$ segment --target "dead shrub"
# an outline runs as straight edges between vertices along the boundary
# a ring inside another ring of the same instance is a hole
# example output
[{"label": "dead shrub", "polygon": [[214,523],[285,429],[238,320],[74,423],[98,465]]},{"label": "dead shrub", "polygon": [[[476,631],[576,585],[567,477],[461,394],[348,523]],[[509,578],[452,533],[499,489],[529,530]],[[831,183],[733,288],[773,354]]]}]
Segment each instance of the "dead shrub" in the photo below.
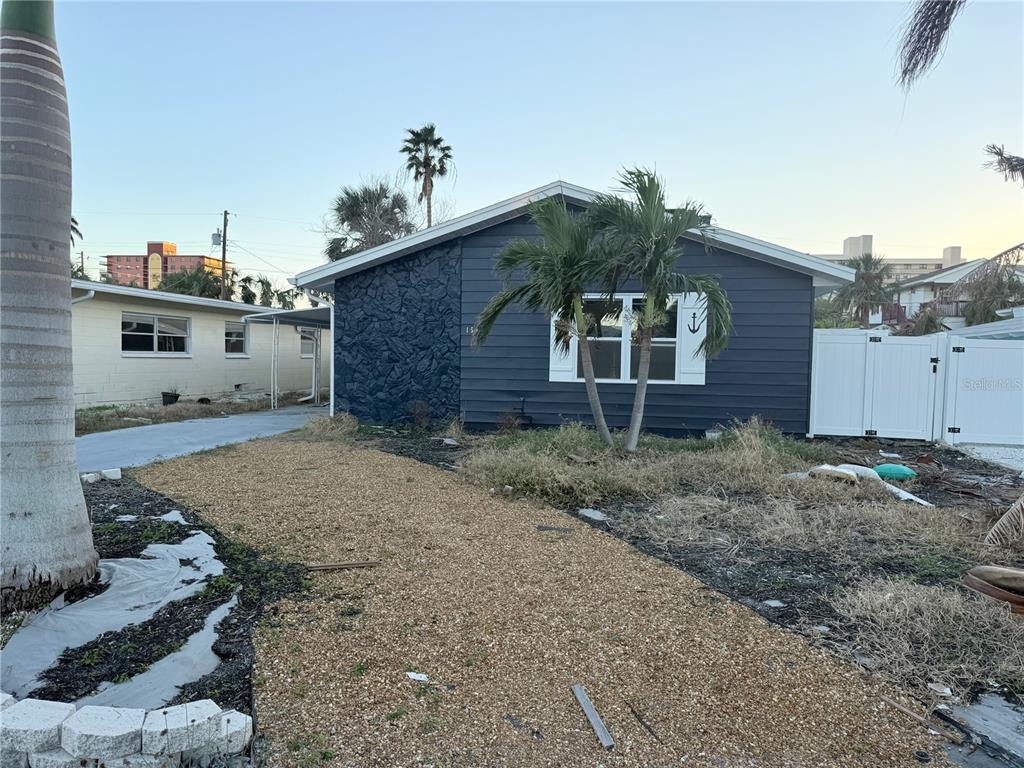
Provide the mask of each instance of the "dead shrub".
[{"label": "dead shrub", "polygon": [[899,685],[923,687],[928,682],[940,683],[960,693],[986,686],[989,680],[1004,685],[1016,693],[1024,693],[1024,620],[1013,616],[1007,606],[962,590],[920,585],[909,581],[882,579],[864,583],[839,595],[832,601],[836,610],[847,619],[857,645],[871,659],[875,670]]},{"label": "dead shrub", "polygon": [[355,435],[359,427],[359,422],[355,417],[346,412],[340,412],[332,416],[319,416],[310,420],[300,430],[304,435],[310,438],[322,440],[347,440]]}]

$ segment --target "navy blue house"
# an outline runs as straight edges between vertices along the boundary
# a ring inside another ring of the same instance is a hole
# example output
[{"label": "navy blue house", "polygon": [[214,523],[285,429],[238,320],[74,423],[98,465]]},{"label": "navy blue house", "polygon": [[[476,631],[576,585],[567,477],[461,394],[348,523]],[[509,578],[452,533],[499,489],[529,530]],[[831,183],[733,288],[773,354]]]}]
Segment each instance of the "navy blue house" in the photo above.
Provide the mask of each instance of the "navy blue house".
[{"label": "navy blue house", "polygon": [[[400,421],[428,411],[435,422],[460,416],[468,426],[492,427],[506,414],[518,413],[535,425],[556,425],[570,420],[592,421],[583,383],[578,376],[576,348],[565,354],[552,347],[552,317],[513,309],[503,316],[484,345],[475,345],[472,332],[480,311],[502,286],[493,269],[498,254],[510,240],[540,237],[526,212],[530,201],[560,195],[568,204],[585,207],[596,193],[564,182],[557,182],[296,276],[300,288],[326,290],[334,294],[332,406],[373,424]],[[655,343],[644,427],[664,433],[696,432],[757,414],[789,433],[805,434],[808,429],[814,294],[850,282],[852,269],[716,227],[708,251],[698,237],[683,243],[680,271],[716,275],[732,301],[734,330],[729,345],[718,357],[707,361],[693,353],[703,336],[698,295],[673,297],[670,321]],[[621,320],[606,316],[593,342],[596,372],[607,418],[612,428],[627,426],[634,390],[635,354],[629,339],[629,317],[637,286],[626,285],[621,296]],[[596,302],[590,313],[600,316]]]}]

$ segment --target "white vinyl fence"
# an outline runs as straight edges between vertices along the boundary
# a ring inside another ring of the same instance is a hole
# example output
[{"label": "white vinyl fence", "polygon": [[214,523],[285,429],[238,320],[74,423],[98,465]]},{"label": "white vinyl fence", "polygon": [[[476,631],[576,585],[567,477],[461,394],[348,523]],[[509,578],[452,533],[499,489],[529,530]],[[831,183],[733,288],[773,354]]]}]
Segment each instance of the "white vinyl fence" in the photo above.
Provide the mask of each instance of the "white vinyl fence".
[{"label": "white vinyl fence", "polygon": [[944,333],[918,337],[896,337],[877,331],[820,329],[814,332],[811,398],[810,435],[867,436],[944,441],[951,443],[976,443],[1024,445],[1024,339],[996,339]]}]

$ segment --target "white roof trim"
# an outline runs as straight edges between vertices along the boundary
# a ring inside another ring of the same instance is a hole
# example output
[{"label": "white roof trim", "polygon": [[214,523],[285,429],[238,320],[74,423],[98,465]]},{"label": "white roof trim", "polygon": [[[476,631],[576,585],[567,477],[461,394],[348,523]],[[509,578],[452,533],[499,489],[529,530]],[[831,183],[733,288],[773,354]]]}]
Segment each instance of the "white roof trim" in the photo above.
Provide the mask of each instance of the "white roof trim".
[{"label": "white roof trim", "polygon": [[201,306],[213,309],[218,309],[243,313],[251,313],[255,305],[238,302],[207,298],[150,289],[76,279],[72,279],[72,288],[80,290],[161,302]]},{"label": "white roof trim", "polygon": [[247,323],[269,323],[276,319],[278,322],[290,325],[311,325],[326,328],[330,326],[330,307],[322,305],[321,306],[290,310],[273,310],[250,314],[246,315],[242,320]]},{"label": "white roof trim", "polygon": [[[711,245],[719,244],[728,249],[757,260],[764,261],[813,276],[813,287],[829,288],[842,286],[854,281],[856,272],[853,268],[781,246],[718,227],[710,227],[706,232],[707,239]],[[689,233],[691,238],[698,241],[702,239],[699,232],[693,230]]]},{"label": "white roof trim", "polygon": [[[443,223],[353,255],[297,274],[290,282],[301,288],[323,288],[338,278],[453,238],[463,233],[487,225],[494,220],[513,215],[525,209],[531,202],[557,195],[587,203],[596,198],[600,193],[559,180]],[[826,260],[723,229],[715,227],[710,230],[709,240],[753,258],[775,264],[810,275],[814,278],[814,287],[839,287],[854,280],[855,270]],[[694,232],[694,238],[700,241],[700,236]]]},{"label": "white roof trim", "polygon": [[524,209],[532,202],[560,194],[566,197],[586,202],[596,198],[597,192],[561,181],[556,181],[525,193],[406,236],[385,244],[297,274],[290,282],[301,288],[323,287],[339,277],[455,237],[464,230],[470,230],[492,220],[513,214]]}]

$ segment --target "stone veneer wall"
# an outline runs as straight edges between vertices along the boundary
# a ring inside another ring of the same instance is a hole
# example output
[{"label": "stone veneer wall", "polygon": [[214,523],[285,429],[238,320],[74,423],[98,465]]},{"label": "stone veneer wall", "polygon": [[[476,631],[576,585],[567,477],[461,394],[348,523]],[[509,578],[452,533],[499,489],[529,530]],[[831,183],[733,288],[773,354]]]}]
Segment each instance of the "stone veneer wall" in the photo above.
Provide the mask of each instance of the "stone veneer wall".
[{"label": "stone veneer wall", "polygon": [[461,243],[454,242],[419,252],[337,280],[334,287],[335,315],[335,411],[348,411],[362,421],[381,423],[405,421],[425,403],[434,422],[449,419],[459,414],[460,395]]}]

